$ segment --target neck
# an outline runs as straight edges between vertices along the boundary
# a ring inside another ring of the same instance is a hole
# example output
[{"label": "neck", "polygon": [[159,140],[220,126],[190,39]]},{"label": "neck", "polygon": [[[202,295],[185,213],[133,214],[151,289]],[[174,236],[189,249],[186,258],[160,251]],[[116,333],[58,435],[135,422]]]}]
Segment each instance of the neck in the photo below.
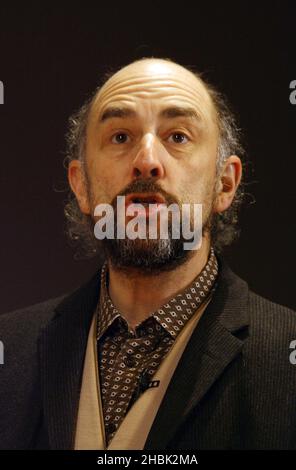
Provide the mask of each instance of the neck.
[{"label": "neck", "polygon": [[160,273],[154,276],[142,274],[138,269],[136,272],[131,269],[129,273],[114,269],[109,261],[108,263],[109,273],[109,294],[113,303],[126,320],[131,328],[133,328],[144,320],[178,293],[186,288],[202,270],[206,263],[209,255],[210,245],[209,241],[203,239],[202,247],[198,250],[182,265],[172,271]]}]

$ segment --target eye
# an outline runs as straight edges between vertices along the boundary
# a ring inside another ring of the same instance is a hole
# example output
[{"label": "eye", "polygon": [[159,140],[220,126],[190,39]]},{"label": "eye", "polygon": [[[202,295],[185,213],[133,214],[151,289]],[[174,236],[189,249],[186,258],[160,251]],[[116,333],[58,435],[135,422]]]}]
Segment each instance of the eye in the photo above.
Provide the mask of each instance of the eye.
[{"label": "eye", "polygon": [[121,132],[116,134],[111,138],[112,143],[117,144],[123,144],[128,142],[130,138],[129,138],[128,134]]},{"label": "eye", "polygon": [[179,132],[173,132],[175,133],[171,134],[168,140],[169,140],[169,142],[177,144],[184,144],[188,142],[189,140],[187,136],[183,133]]}]

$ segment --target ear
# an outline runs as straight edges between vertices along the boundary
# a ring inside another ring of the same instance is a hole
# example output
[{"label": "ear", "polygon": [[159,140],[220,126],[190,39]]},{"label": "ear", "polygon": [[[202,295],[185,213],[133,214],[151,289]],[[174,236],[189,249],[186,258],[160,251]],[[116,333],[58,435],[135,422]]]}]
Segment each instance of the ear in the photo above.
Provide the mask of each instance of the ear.
[{"label": "ear", "polygon": [[219,178],[217,184],[217,193],[214,207],[214,211],[219,213],[224,211],[230,207],[236,191],[238,187],[241,180],[242,172],[242,164],[240,158],[234,155],[228,158],[225,162],[221,171],[220,170]]},{"label": "ear", "polygon": [[90,214],[90,210],[89,201],[84,173],[82,166],[82,163],[78,160],[73,160],[69,163],[68,170],[68,178],[70,186],[77,199],[81,211],[85,214]]}]

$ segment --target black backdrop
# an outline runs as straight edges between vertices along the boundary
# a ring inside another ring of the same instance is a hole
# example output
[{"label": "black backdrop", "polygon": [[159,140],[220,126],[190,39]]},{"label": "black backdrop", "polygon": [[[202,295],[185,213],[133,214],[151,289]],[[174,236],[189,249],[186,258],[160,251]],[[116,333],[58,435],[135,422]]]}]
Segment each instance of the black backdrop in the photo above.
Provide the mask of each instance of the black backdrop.
[{"label": "black backdrop", "polygon": [[0,312],[37,302],[73,289],[89,278],[96,268],[96,261],[76,261],[64,235],[63,201],[66,193],[53,190],[62,188],[65,175],[62,165],[67,118],[83,101],[95,87],[101,73],[112,67],[117,67],[143,56],[169,57],[185,65],[194,65],[228,96],[240,118],[241,127],[245,130],[248,154],[251,165],[249,190],[257,201],[242,212],[241,221],[242,233],[239,242],[225,253],[233,269],[250,283],[255,291],[277,302],[296,308],[294,280],[295,252],[295,140],[296,106],[289,102],[289,83],[296,78],[295,55],[296,49],[295,30],[296,10],[292,3],[278,2],[255,6],[244,2],[196,2],[192,6],[187,2],[172,3],[140,2],[133,7],[122,3],[118,6],[102,2],[63,6],[26,3],[21,6],[16,3],[0,5],[0,79],[4,85],[4,104],[0,104],[0,128],[1,280]]}]

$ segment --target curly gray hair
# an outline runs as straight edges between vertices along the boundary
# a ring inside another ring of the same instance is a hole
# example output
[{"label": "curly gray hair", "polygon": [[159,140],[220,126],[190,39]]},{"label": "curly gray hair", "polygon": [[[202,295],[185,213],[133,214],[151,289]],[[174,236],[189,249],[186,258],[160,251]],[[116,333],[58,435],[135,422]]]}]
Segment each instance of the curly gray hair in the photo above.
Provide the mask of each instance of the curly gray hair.
[{"label": "curly gray hair", "polygon": [[[231,155],[238,155],[244,163],[245,152],[241,142],[241,130],[238,126],[235,116],[225,96],[203,78],[201,74],[187,67],[205,86],[212,100],[216,111],[219,133],[216,172],[218,176],[226,159]],[[81,259],[90,258],[100,254],[100,246],[93,233],[93,222],[92,217],[81,213],[76,197],[68,187],[68,198],[65,203],[64,211],[67,223],[67,234],[71,245],[76,248],[75,257]],[[230,207],[222,213],[214,214],[211,218],[209,227],[212,245],[217,252],[221,252],[225,246],[229,245],[239,236],[238,217],[240,208],[244,199],[244,183],[241,182]],[[86,147],[86,133],[89,113],[94,99],[102,86],[116,71],[104,75],[101,84],[79,110],[70,116],[66,140],[66,152],[65,165],[66,169],[71,160],[77,159],[84,163]]]}]

